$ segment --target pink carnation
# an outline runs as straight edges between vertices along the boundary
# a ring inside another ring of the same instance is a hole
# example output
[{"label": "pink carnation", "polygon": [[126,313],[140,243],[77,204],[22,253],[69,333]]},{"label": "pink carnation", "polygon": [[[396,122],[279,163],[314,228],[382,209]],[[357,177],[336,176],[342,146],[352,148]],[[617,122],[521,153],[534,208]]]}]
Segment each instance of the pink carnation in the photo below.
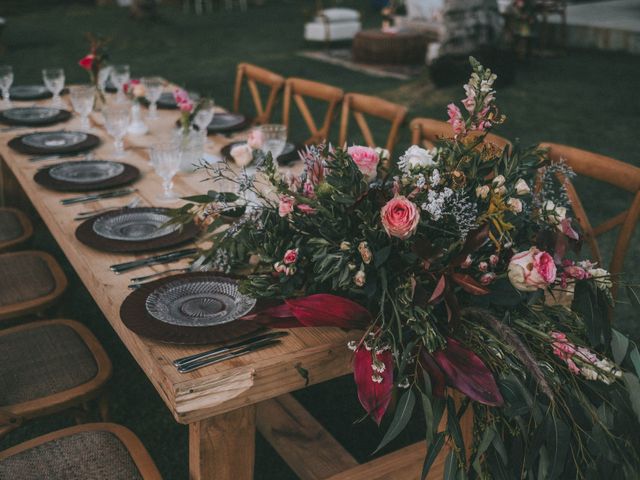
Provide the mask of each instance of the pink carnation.
[{"label": "pink carnation", "polygon": [[403,196],[396,196],[384,205],[381,210],[381,218],[382,224],[387,234],[405,240],[414,234],[417,228],[420,218],[419,209],[415,204]]},{"label": "pink carnation", "polygon": [[370,182],[376,179],[377,173],[377,167],[380,160],[379,156],[373,148],[362,146],[350,146],[347,151],[362,173],[366,180]]}]

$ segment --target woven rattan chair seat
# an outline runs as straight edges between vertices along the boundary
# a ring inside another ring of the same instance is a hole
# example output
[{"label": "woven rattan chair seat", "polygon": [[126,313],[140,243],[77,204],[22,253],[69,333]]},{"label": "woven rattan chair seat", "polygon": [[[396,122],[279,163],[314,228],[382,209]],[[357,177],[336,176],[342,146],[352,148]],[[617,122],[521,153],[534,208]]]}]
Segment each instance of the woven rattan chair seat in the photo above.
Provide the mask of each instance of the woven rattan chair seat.
[{"label": "woven rattan chair seat", "polygon": [[48,265],[41,257],[35,256],[27,252],[21,252],[16,255],[0,255],[0,306],[16,304],[39,298],[47,295],[53,291],[56,285],[54,277]]},{"label": "woven rattan chair seat", "polygon": [[18,238],[24,234],[24,230],[20,221],[15,212],[11,210],[0,209],[0,242],[10,241]]}]

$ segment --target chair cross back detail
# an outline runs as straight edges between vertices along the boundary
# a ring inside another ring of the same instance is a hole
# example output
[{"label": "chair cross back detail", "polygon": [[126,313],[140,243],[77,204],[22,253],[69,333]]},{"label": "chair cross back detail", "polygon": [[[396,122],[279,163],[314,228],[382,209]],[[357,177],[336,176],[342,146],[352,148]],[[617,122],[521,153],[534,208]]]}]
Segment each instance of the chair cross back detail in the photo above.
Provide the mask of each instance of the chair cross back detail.
[{"label": "chair cross back detail", "polygon": [[[410,126],[412,133],[412,144],[432,148],[435,146],[435,142],[440,138],[449,138],[454,136],[452,128],[449,123],[428,118],[416,118],[411,121]],[[512,144],[506,139],[498,135],[491,133],[487,133],[484,140],[495,145],[502,149]],[[478,136],[482,133],[478,131]]]},{"label": "chair cross back detail", "polygon": [[[384,147],[389,151],[391,157],[394,148],[397,141],[399,129],[407,114],[408,110],[406,107],[377,97],[355,93],[349,93],[345,95],[343,102],[339,143],[342,147],[348,140],[349,122],[350,115],[353,116],[362,134],[367,145],[372,148],[381,146],[375,142],[372,133],[366,119],[365,115],[383,119],[391,123],[386,143]],[[391,165],[384,165],[388,168]]]},{"label": "chair cross back detail", "polygon": [[[342,100],[344,96],[343,90],[333,86],[309,80],[298,78],[290,78],[286,80],[285,89],[283,111],[283,123],[289,128],[291,109],[291,100],[293,99],[305,122],[311,134],[309,138],[305,140],[304,144],[311,144],[323,142],[328,139],[330,129],[334,119],[336,107]],[[323,101],[327,103],[327,109],[324,118],[319,128],[313,117],[305,100],[305,97]]]},{"label": "chair cross back detail", "polygon": [[592,226],[584,207],[576,190],[572,183],[567,179],[565,184],[573,212],[582,230],[583,239],[588,243],[595,260],[602,264],[602,258],[598,244],[597,237],[620,226],[614,249],[609,271],[614,277],[622,272],[625,257],[640,214],[640,168],[624,162],[602,155],[563,145],[550,143],[542,143],[541,147],[549,148],[549,156],[553,162],[565,161],[577,174],[603,182],[632,193],[634,197],[629,208],[605,221],[596,227]]},{"label": "chair cross back detail", "polygon": [[[256,115],[253,121],[254,124],[260,124],[269,123],[279,94],[285,83],[285,78],[273,72],[258,66],[246,63],[240,63],[237,67],[237,71],[234,92],[234,111],[239,112],[243,82],[246,78],[246,83],[252,98],[256,111]],[[264,103],[257,84],[265,85],[270,88],[266,103]]]}]

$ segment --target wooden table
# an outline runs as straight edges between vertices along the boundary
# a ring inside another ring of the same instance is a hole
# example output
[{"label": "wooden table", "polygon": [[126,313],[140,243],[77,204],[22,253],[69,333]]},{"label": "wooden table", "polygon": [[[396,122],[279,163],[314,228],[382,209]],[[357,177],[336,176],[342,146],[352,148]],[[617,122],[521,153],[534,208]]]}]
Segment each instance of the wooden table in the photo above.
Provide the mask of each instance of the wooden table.
[{"label": "wooden table", "polygon": [[[359,465],[289,393],[310,384],[320,383],[351,372],[351,353],[346,347],[347,341],[360,337],[358,332],[347,333],[335,328],[293,328],[280,345],[185,374],[179,374],[172,364],[173,359],[204,350],[203,346],[193,347],[165,344],[138,336],[124,326],[119,317],[119,307],[130,291],[127,287],[130,275],[115,275],[109,269],[110,265],[147,255],[113,254],[96,251],[76,241],[75,233],[78,223],[72,219],[80,211],[127,204],[131,197],[67,206],[60,205],[59,200],[74,195],[47,190],[32,181],[37,169],[56,161],[31,163],[27,156],[12,151],[6,144],[12,137],[31,130],[0,133],[0,155],[38,212],[109,323],[157,390],[177,422],[189,425],[189,457],[190,479],[243,480],[253,478],[254,439],[256,426],[297,474],[303,479],[338,478],[392,478],[397,480],[417,478],[425,445],[416,445],[394,453],[386,464]],[[127,156],[124,160],[140,169],[142,177],[135,185],[144,205],[154,205],[154,198],[162,191],[161,182],[149,165],[147,152],[139,147],[147,147],[168,137],[179,114],[175,111],[159,110],[159,120],[146,122],[151,132],[143,137],[126,137]],[[207,188],[201,182],[203,174],[178,174],[174,181],[176,190],[183,195],[200,193]],[[104,140],[94,152],[97,158],[111,158],[113,143],[102,127],[101,114],[92,114],[94,132]],[[212,153],[233,140],[220,136],[208,137],[215,143],[207,147]],[[68,123],[38,130],[79,129],[79,121],[75,116]],[[134,276],[172,268],[168,266],[156,266],[136,271]],[[306,369],[307,379],[300,375]],[[392,477],[384,476],[391,471]]]}]

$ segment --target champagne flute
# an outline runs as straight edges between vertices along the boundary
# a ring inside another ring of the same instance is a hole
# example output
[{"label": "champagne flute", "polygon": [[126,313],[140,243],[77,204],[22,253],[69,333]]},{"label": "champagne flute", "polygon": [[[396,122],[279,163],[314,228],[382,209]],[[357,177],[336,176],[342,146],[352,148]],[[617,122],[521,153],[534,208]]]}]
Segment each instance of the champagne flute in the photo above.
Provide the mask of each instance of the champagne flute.
[{"label": "champagne flute", "polygon": [[264,153],[270,152],[274,162],[282,153],[286,145],[287,137],[287,128],[285,125],[277,124],[266,124],[259,127],[262,133],[263,141],[262,149]]},{"label": "champagne flute", "polygon": [[89,115],[93,108],[95,96],[95,92],[92,86],[72,86],[70,89],[70,97],[73,108],[81,116],[81,129],[86,130],[90,130]]},{"label": "champagne flute", "polygon": [[127,132],[131,118],[131,108],[129,104],[118,104],[110,105],[104,108],[103,113],[105,121],[105,126],[109,134],[114,138],[115,154],[115,158],[122,158],[124,155],[124,146],[123,139]]},{"label": "champagne flute", "polygon": [[44,84],[49,91],[53,94],[52,105],[56,107],[62,107],[63,105],[60,96],[60,94],[64,88],[65,82],[65,74],[63,68],[48,68],[42,70]]},{"label": "champagne flute", "polygon": [[193,120],[194,123],[197,127],[206,144],[206,139],[208,132],[207,128],[213,119],[215,114],[215,102],[211,99],[202,99]]},{"label": "champagne flute", "polygon": [[162,78],[156,76],[154,77],[143,77],[141,80],[143,85],[145,89],[145,94],[146,98],[149,102],[149,119],[158,119],[157,108],[157,102],[162,94],[164,82]]},{"label": "champagne flute", "polygon": [[113,65],[110,74],[110,78],[113,85],[117,88],[117,92],[116,103],[122,103],[126,101],[124,91],[124,85],[129,82],[130,78],[130,69],[129,65]]},{"label": "champagne flute", "polygon": [[154,145],[151,149],[150,157],[151,163],[156,173],[163,181],[163,193],[157,196],[157,200],[161,202],[168,202],[176,200],[179,196],[173,191],[173,184],[172,179],[179,170],[181,163],[181,155],[178,146],[174,143],[163,143]]},{"label": "champagne flute", "polygon": [[10,94],[10,88],[13,82],[14,78],[13,70],[11,66],[6,65],[2,65],[0,68],[0,89],[2,93],[3,101],[3,105],[6,109],[11,107]]}]

